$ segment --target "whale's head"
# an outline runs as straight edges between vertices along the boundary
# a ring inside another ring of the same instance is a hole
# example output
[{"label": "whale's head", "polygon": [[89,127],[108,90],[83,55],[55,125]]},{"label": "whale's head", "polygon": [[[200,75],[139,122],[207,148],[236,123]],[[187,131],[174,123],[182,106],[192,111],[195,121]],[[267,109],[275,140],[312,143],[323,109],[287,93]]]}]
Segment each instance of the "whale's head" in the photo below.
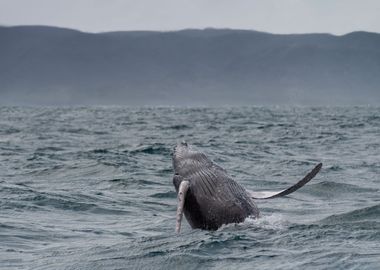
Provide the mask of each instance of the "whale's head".
[{"label": "whale's head", "polygon": [[177,173],[186,166],[186,162],[187,162],[190,156],[192,151],[191,149],[192,147],[188,145],[188,143],[184,141],[180,142],[182,143],[179,143],[174,147],[172,157],[172,161],[175,174],[176,173]]},{"label": "whale's head", "polygon": [[174,172],[175,174],[185,178],[192,174],[196,171],[200,169],[205,166],[208,166],[211,162],[205,155],[197,150],[195,146],[190,146],[187,142],[183,141],[175,146],[173,151],[172,160]]}]

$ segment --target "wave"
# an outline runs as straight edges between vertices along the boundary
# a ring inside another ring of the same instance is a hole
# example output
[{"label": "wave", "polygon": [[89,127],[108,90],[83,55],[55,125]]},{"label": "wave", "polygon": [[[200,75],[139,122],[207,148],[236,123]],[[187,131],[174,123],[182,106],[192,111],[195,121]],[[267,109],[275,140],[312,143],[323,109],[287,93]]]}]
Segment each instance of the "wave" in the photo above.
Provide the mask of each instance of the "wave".
[{"label": "wave", "polygon": [[170,191],[166,192],[156,193],[152,195],[150,195],[150,197],[155,198],[176,198],[177,196],[175,191]]},{"label": "wave", "polygon": [[25,185],[5,185],[0,190],[0,195],[2,195],[3,201],[0,207],[3,210],[20,209],[31,211],[52,211],[61,210],[87,212],[98,214],[124,214],[129,212],[122,207],[113,206],[114,201],[97,195],[74,194],[71,196],[50,192],[46,192],[38,191]]},{"label": "wave", "polygon": [[12,135],[18,133],[22,132],[20,131],[22,130],[17,128],[11,127],[1,127],[0,125],[0,135]]},{"label": "wave", "polygon": [[329,181],[323,181],[318,183],[306,186],[304,189],[306,193],[307,192],[315,196],[322,197],[336,197],[355,194],[360,193],[370,192],[374,192],[376,190],[369,188],[361,187],[356,185],[350,184],[333,182]]},{"label": "wave", "polygon": [[183,130],[192,128],[188,125],[182,124],[176,124],[178,125],[173,125],[168,127],[169,129],[178,130]]},{"label": "wave", "polygon": [[380,204],[372,206],[363,208],[350,211],[346,213],[336,215],[332,215],[320,221],[323,224],[334,224],[349,223],[354,222],[373,221],[380,224]]},{"label": "wave", "polygon": [[151,145],[144,145],[140,146],[135,149],[130,150],[126,151],[132,154],[144,153],[145,154],[164,155],[168,155],[170,154],[172,150],[163,144],[159,143],[155,143]]}]

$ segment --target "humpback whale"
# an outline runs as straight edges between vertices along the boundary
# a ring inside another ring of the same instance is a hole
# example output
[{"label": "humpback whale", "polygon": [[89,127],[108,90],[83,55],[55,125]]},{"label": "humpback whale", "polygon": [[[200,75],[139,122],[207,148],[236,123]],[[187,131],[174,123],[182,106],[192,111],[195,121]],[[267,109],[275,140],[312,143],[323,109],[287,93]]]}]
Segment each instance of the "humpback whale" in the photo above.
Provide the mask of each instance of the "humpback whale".
[{"label": "humpback whale", "polygon": [[177,144],[174,149],[172,159],[174,171],[173,184],[177,193],[178,201],[176,219],[176,232],[180,233],[182,218],[184,214],[191,227],[208,230],[216,230],[224,224],[243,222],[248,217],[258,218],[260,214],[259,210],[253,199],[270,199],[285,196],[299,189],[312,179],[321,170],[322,164],[321,162],[301,180],[294,185],[286,189],[279,191],[254,192],[246,189],[229,176],[226,170],[215,163],[203,153],[198,151],[185,142]]}]

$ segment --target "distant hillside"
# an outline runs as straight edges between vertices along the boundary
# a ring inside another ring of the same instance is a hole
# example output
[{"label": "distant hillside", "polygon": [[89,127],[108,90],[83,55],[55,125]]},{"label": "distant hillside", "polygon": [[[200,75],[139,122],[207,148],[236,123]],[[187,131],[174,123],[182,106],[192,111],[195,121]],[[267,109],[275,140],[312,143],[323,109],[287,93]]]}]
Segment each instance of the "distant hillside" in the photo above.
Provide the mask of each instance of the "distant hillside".
[{"label": "distant hillside", "polygon": [[187,30],[168,32],[137,31],[127,32],[113,32],[93,34],[60,28],[37,26],[21,26],[17,27],[0,27],[0,104],[38,104],[45,105],[80,104],[172,105],[273,104],[380,104],[380,35],[375,33],[355,32],[342,36],[323,34],[280,35],[251,31],[221,29]]}]

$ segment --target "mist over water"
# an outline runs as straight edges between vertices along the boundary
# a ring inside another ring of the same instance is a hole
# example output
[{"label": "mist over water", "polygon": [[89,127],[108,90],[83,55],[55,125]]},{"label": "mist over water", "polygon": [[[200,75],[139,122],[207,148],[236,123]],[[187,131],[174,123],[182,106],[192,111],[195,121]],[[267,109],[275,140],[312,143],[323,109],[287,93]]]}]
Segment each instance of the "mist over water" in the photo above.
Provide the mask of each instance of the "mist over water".
[{"label": "mist over water", "polygon": [[[0,269],[232,269],[378,269],[380,258],[380,107],[269,107],[191,108],[59,107],[44,108],[0,107]],[[324,164],[321,172],[306,186],[285,198],[257,201],[262,216],[259,220],[249,219],[240,224],[229,224],[214,232],[194,230],[184,221],[181,235],[174,234],[176,203],[176,196],[172,181],[171,152],[176,143],[184,140],[194,145],[223,167],[242,185],[251,190],[276,190],[286,188],[300,179],[320,161]]]}]

